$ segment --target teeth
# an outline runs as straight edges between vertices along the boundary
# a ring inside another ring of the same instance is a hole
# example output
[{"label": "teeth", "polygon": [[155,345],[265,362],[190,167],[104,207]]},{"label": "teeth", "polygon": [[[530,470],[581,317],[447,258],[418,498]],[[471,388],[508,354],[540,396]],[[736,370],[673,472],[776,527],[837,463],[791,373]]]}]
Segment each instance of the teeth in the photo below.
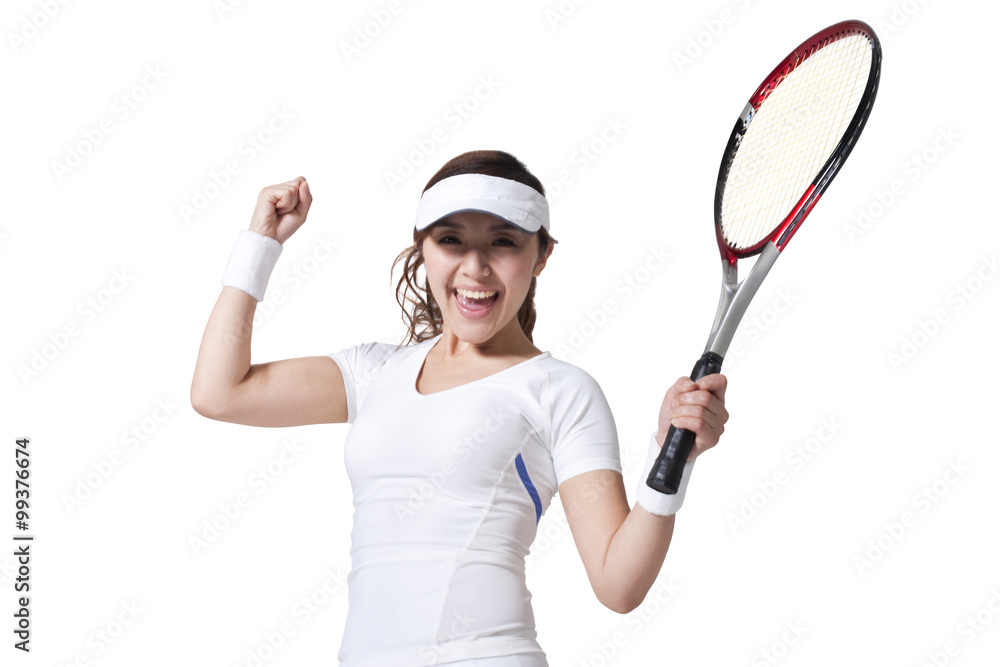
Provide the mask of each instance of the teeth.
[{"label": "teeth", "polygon": [[468,291],[460,288],[456,288],[457,292],[468,298],[481,299],[485,298],[489,298],[499,293],[496,290],[488,292],[480,291]]}]

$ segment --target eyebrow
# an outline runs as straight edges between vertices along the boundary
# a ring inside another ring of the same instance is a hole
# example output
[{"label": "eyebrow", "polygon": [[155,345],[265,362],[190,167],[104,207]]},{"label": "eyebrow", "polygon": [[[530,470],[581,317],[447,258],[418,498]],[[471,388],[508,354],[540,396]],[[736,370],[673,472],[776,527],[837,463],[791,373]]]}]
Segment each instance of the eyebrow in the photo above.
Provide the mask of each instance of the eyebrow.
[{"label": "eyebrow", "polygon": [[[519,231],[513,225],[501,221],[490,226],[488,231],[503,231],[514,232]],[[464,226],[449,220],[445,219],[439,221],[434,224],[442,228],[449,228],[459,230],[464,228]]]}]

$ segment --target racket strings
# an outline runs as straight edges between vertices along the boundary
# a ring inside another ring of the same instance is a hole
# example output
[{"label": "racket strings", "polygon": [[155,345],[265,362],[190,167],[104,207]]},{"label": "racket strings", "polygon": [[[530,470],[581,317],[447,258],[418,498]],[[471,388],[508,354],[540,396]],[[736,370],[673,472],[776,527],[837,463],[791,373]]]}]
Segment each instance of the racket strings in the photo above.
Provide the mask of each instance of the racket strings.
[{"label": "racket strings", "polygon": [[[821,163],[826,160],[809,160],[810,155],[830,152],[832,145],[826,151],[818,150],[824,136],[829,136],[822,124],[813,123],[813,128],[799,127],[811,116],[815,119],[818,109],[828,112],[835,111],[829,101],[823,98],[822,74],[833,72],[840,63],[836,57],[844,53],[835,42],[825,54],[821,64],[815,54],[792,73],[798,73],[794,80],[790,77],[762,104],[754,121],[765,120],[771,121],[757,125],[751,123],[751,129],[757,130],[753,136],[747,135],[744,139],[763,147],[765,151],[752,151],[753,145],[742,144],[739,151],[746,157],[753,157],[753,174],[759,171],[761,176],[750,181],[739,217],[743,224],[743,229],[732,229],[743,234],[726,234],[746,246],[753,245],[780,222],[779,216],[787,213],[794,204],[789,198],[801,194],[805,187],[794,187],[794,183],[803,183],[803,175],[811,166],[818,170],[819,164],[809,164],[815,161]],[[774,169],[758,169],[759,165],[774,165],[780,162],[784,173]],[[833,129],[833,123],[826,123],[826,128]],[[732,194],[727,181],[727,194]],[[811,93],[804,97],[803,91]],[[805,182],[811,180],[807,174]]]},{"label": "racket strings", "polygon": [[[748,230],[748,236],[754,244],[769,233],[792,208],[805,190],[806,185],[796,188],[795,184],[810,183],[819,169],[833,151],[846,125],[830,122],[817,128],[809,128],[815,133],[813,143],[795,141],[793,134],[802,117],[815,113],[819,107],[826,107],[819,113],[828,113],[831,121],[839,116],[839,105],[846,106],[846,96],[828,98],[824,86],[824,67],[811,67],[803,70],[804,80],[799,84],[801,90],[815,90],[818,94],[816,99],[806,101],[807,107],[797,103],[794,108],[789,108],[791,98],[785,97],[783,101],[786,121],[781,125],[787,140],[781,145],[786,151],[785,179],[776,185],[788,187],[788,193],[782,193],[779,188],[767,191],[768,182],[761,178],[751,196],[759,197],[766,200],[769,215],[753,216],[753,225]],[[827,58],[843,55],[844,49],[840,49],[840,54],[828,53]],[[842,42],[838,41],[826,48],[837,49]],[[821,156],[817,163],[817,155]]]},{"label": "racket strings", "polygon": [[[782,121],[762,124],[756,138],[761,146],[766,140],[768,163],[781,168],[763,171],[751,184],[739,218],[744,224],[743,235],[746,246],[755,244],[776,226],[792,207],[835,147],[845,127],[834,121],[844,115],[839,107],[849,104],[848,96],[824,84],[831,75],[840,76],[840,81],[848,80],[842,75],[848,50],[843,48],[846,43],[841,40],[830,45],[804,62],[795,80],[786,80],[783,85],[792,85],[787,90],[780,87],[766,111],[763,106],[759,111],[768,114],[763,118]],[[765,157],[758,152],[758,161]],[[741,150],[752,147],[741,145]]]},{"label": "racket strings", "polygon": [[851,121],[863,96],[871,66],[872,49],[869,37],[859,34],[847,36],[821,47],[788,74],[759,106],[733,156],[724,185],[720,212],[723,234],[728,244],[735,249],[744,249],[756,245],[777,227],[796,204],[835,149]]}]

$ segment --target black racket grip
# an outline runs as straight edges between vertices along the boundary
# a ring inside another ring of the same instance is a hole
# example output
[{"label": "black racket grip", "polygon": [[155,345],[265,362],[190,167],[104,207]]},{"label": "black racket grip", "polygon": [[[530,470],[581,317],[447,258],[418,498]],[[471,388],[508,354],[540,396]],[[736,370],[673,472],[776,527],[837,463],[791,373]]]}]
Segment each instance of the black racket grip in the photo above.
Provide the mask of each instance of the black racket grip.
[{"label": "black racket grip", "polygon": [[[677,492],[685,464],[695,441],[695,433],[686,429],[679,429],[671,425],[664,442],[647,479],[647,486],[662,493],[673,495]],[[702,376],[721,372],[723,357],[716,353],[710,351],[704,353],[695,365],[689,378],[697,382]]]}]

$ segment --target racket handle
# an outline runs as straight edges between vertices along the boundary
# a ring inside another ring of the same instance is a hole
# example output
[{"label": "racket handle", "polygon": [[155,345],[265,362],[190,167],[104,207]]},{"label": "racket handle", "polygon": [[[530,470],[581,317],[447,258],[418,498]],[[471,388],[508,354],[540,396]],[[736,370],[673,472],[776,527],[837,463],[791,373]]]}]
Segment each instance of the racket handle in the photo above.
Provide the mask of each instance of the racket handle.
[{"label": "racket handle", "polygon": [[[646,482],[648,487],[666,494],[675,494],[679,486],[684,468],[695,440],[695,433],[686,429],[679,429],[671,425]],[[704,376],[721,371],[723,357],[714,352],[708,351],[696,363],[690,377],[693,381],[697,381]]]}]

